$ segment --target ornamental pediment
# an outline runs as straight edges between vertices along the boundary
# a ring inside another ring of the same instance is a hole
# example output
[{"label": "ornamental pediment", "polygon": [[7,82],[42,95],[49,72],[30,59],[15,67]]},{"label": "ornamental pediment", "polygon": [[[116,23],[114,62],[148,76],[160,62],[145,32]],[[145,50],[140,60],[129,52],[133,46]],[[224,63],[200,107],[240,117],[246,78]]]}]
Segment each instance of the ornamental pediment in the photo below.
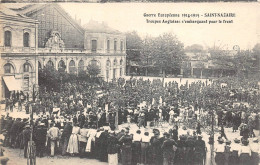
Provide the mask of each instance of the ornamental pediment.
[{"label": "ornamental pediment", "polygon": [[61,38],[61,36],[59,32],[57,31],[51,31],[50,36],[50,37],[47,41],[45,45],[45,49],[46,48],[58,49],[65,48],[65,46],[64,42]]}]

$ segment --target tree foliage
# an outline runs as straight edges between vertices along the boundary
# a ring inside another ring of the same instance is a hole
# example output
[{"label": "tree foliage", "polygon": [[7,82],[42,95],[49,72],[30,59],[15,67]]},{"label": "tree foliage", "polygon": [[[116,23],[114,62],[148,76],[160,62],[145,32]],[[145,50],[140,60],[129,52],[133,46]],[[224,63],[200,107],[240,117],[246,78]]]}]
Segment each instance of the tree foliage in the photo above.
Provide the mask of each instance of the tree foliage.
[{"label": "tree foliage", "polygon": [[142,57],[143,64],[153,65],[162,69],[163,70],[168,69],[177,68],[181,66],[184,59],[186,59],[185,52],[184,54],[183,44],[178,40],[176,36],[171,33],[164,33],[164,34],[157,37],[146,37],[144,40],[143,48],[141,53]]},{"label": "tree foliage", "polygon": [[133,32],[127,32],[126,35],[126,48],[127,60],[134,61],[139,61],[140,59],[140,53],[142,46],[143,41],[142,40],[140,36],[138,35],[136,31],[131,31]]},{"label": "tree foliage", "polygon": [[200,53],[204,52],[204,49],[202,45],[197,44],[193,44],[193,45],[188,46],[185,48],[185,52]]},{"label": "tree foliage", "polygon": [[96,64],[91,64],[87,66],[87,71],[91,78],[92,77],[97,77],[101,72],[100,67]]}]

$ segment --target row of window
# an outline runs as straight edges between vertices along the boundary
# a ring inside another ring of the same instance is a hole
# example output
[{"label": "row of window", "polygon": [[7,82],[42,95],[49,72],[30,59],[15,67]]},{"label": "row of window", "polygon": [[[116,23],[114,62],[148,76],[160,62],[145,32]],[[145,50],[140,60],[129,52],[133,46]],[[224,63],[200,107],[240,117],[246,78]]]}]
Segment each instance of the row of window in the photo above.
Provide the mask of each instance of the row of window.
[{"label": "row of window", "polygon": [[[8,63],[4,65],[4,73],[7,74],[15,73],[14,66],[12,64]],[[27,62],[23,64],[23,72],[31,72],[32,70],[32,69],[31,65]]]},{"label": "row of window", "polygon": [[[98,40],[95,39],[91,40],[91,50],[92,52],[96,52],[97,50],[97,41]],[[111,51],[110,50],[110,40],[107,40],[107,52]],[[123,45],[123,41],[120,41],[120,50],[122,53],[124,46]],[[114,40],[114,51],[117,51],[117,40]]]},{"label": "row of window", "polygon": [[[8,30],[4,32],[4,46],[7,47],[11,47],[12,45],[12,32]],[[25,47],[29,47],[29,40],[30,34],[28,32],[24,32],[26,33],[23,33],[23,46]]]},{"label": "row of window", "polygon": [[[14,68],[14,66],[10,63],[8,63],[4,65],[4,73],[8,74],[13,73],[15,73]],[[30,63],[27,62],[23,64],[23,72],[30,72],[32,71],[32,67],[31,67]],[[84,61],[82,60],[80,60],[78,64],[79,71],[80,70],[84,70]],[[65,62],[62,60],[60,60],[58,64],[58,68],[66,68]],[[69,67],[76,67],[74,59],[69,62]],[[107,71],[109,69],[111,65],[110,60],[107,60],[106,63],[106,67]],[[97,60],[93,60],[89,63],[92,64],[100,66],[98,61]],[[53,62],[50,60],[49,60],[46,65],[49,66],[54,66]],[[113,64],[115,66],[117,65],[117,61],[118,60],[114,59]],[[120,63],[121,68],[123,64],[123,60],[121,58]],[[40,61],[38,64],[39,65],[38,67],[42,69]]]}]

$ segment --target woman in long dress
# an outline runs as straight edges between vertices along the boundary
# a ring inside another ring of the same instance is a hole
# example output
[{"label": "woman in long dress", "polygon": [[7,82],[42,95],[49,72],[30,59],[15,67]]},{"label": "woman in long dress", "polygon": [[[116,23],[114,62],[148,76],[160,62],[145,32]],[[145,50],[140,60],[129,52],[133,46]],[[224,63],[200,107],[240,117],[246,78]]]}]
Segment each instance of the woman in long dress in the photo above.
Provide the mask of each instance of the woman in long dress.
[{"label": "woman in long dress", "polygon": [[69,141],[67,149],[67,152],[73,155],[77,153],[79,153],[79,141],[78,137],[80,132],[80,126],[79,128],[78,124],[75,124],[72,129],[72,131]]}]

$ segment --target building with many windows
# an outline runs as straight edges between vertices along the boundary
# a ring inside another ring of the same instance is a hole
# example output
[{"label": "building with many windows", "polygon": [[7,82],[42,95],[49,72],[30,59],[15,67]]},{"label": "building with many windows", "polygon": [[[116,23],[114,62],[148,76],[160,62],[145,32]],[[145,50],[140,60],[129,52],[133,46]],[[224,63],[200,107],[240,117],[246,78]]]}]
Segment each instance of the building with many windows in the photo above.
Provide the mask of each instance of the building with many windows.
[{"label": "building with many windows", "polygon": [[[125,51],[126,45],[126,40],[125,35],[118,31],[110,28],[104,23],[99,23],[95,21],[91,21],[83,27],[77,21],[73,19],[57,4],[33,4],[18,8],[12,9],[8,8],[4,8],[0,11],[2,35],[0,42],[1,54],[1,66],[4,70],[1,73],[1,80],[2,92],[2,97],[8,96],[8,91],[17,90],[21,90],[27,92],[31,92],[34,85],[38,85],[38,69],[41,69],[47,65],[53,66],[55,69],[64,68],[68,73],[77,74],[82,70],[86,70],[87,66],[91,64],[95,64],[99,66],[101,70],[100,76],[107,81],[125,75],[125,69],[126,55]],[[12,81],[20,85],[13,85]]]}]

